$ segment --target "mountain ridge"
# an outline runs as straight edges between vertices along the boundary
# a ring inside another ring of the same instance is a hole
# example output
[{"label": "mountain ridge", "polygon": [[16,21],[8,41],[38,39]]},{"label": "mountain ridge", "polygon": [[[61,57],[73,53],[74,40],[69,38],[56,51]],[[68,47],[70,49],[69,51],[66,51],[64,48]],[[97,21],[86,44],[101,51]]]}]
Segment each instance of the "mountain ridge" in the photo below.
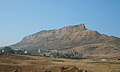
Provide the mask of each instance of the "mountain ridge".
[{"label": "mountain ridge", "polygon": [[[120,45],[119,46],[120,42],[120,38],[112,37],[113,36],[108,36],[104,34],[102,34],[94,30],[90,30],[86,28],[85,24],[81,24],[77,25],[69,26],[58,29],[48,30],[44,30],[28,36],[25,37],[18,43],[10,46],[15,49],[15,48],[30,49],[39,49],[43,50],[54,49],[60,51],[62,51],[72,49],[77,49],[78,51],[83,53],[84,54],[91,54],[92,51],[92,54],[97,54],[96,52],[98,52],[99,55],[99,52],[101,52],[100,54],[120,54],[120,47],[119,49]],[[96,48],[96,50],[94,46],[98,47]],[[113,53],[112,50],[116,52]],[[109,45],[113,45],[114,46],[109,46]],[[108,49],[108,50],[106,49],[107,47]],[[81,50],[83,51],[80,51]]]}]

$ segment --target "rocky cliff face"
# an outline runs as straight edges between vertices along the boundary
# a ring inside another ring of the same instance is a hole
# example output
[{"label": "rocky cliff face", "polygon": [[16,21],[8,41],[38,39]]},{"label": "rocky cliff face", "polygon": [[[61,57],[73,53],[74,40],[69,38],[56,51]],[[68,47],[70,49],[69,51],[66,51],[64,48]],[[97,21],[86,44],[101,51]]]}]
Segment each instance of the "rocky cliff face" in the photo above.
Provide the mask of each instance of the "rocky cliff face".
[{"label": "rocky cliff face", "polygon": [[[27,36],[23,38],[21,42],[18,43],[10,46],[13,48],[17,48],[32,49],[36,48],[37,49],[45,50],[50,49],[63,50],[76,49],[81,52],[87,54],[97,54],[97,52],[100,52],[100,54],[113,54],[120,53],[120,39],[118,38],[105,35],[93,30],[88,30],[85,26],[84,24],[79,24],[81,25],[68,26],[60,29],[50,30],[44,30],[39,32],[32,35]],[[113,52],[112,50],[114,50],[114,53]]]}]

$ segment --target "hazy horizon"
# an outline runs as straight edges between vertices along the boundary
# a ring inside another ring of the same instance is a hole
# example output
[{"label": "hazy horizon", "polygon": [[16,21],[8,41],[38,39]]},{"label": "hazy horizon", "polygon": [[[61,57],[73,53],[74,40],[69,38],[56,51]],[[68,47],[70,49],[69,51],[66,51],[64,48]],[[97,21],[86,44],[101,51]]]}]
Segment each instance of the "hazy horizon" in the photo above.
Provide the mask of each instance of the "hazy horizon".
[{"label": "hazy horizon", "polygon": [[86,23],[85,24],[88,29],[95,30],[103,34],[108,34],[106,35],[120,37],[119,26],[120,28],[120,0],[64,0],[57,1],[53,0],[39,0],[41,1],[35,0],[19,0],[21,1],[15,0],[3,0],[5,1],[0,1],[0,47],[10,45],[19,42],[24,37],[28,35],[33,34],[39,31],[44,30],[48,30],[61,28],[65,26],[69,26],[78,24],[82,23]]}]

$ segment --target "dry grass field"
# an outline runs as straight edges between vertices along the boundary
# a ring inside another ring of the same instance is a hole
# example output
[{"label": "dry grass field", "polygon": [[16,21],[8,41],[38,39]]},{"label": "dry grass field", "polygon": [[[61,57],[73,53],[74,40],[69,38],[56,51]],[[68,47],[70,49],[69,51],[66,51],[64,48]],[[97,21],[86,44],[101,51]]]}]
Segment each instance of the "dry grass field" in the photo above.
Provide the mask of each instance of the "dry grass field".
[{"label": "dry grass field", "polygon": [[55,58],[50,58],[37,56],[33,56],[17,55],[0,55],[0,72],[120,72],[120,60],[116,60],[116,59],[109,58],[109,60],[102,59],[104,60],[102,61],[101,62],[102,58],[93,58],[89,59],[73,60],[69,59]]}]

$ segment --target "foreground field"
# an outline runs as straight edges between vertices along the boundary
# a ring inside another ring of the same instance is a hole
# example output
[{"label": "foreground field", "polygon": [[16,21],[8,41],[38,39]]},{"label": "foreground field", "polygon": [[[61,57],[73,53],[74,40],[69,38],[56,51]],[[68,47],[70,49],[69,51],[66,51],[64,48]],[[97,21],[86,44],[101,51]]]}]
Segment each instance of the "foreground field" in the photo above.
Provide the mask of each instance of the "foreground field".
[{"label": "foreground field", "polygon": [[120,72],[120,62],[119,60],[111,59],[107,60],[100,58],[82,59],[80,60],[61,59],[63,58],[49,58],[36,56],[32,56],[16,55],[0,55],[0,72]]}]

